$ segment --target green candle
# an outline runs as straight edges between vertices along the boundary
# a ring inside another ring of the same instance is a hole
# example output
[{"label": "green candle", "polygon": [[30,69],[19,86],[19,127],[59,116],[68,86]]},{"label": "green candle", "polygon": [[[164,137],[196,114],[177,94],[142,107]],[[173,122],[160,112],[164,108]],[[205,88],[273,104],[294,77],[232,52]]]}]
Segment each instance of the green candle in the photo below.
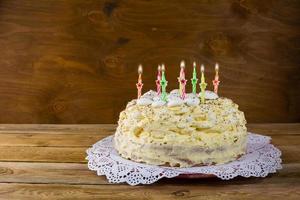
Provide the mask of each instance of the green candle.
[{"label": "green candle", "polygon": [[196,68],[196,62],[194,62],[193,65],[193,76],[191,80],[192,84],[192,93],[195,94],[196,94],[197,82],[198,82]]},{"label": "green candle", "polygon": [[201,83],[199,84],[200,86],[201,91],[200,93],[201,103],[205,103],[205,91],[207,84],[205,81],[204,72],[204,65],[201,65]]},{"label": "green candle", "polygon": [[167,96],[166,89],[168,81],[166,80],[165,75],[165,67],[163,63],[162,65],[162,69],[161,67],[162,71],[161,83],[162,91],[161,98],[163,101],[167,101]]}]

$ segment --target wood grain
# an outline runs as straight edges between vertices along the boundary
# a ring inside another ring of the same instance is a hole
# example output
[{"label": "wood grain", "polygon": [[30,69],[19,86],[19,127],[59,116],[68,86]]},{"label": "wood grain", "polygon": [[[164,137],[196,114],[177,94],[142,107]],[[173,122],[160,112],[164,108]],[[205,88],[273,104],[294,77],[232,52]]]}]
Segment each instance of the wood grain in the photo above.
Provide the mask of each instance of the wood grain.
[{"label": "wood grain", "polygon": [[2,124],[0,128],[0,199],[28,199],[32,200],[37,199],[146,199],[251,199],[300,199],[300,189],[300,124],[249,124],[248,127],[251,131],[272,136],[273,142],[283,152],[283,169],[265,178],[238,178],[228,181],[222,181],[216,178],[204,179],[164,179],[152,185],[138,186],[133,187],[125,184],[109,184],[104,176],[97,176],[95,172],[88,170],[84,159],[86,155],[85,150],[100,139],[113,133],[116,125],[22,125]]},{"label": "wood grain", "polygon": [[[85,147],[0,147],[0,161],[9,161],[32,162],[61,162],[82,163],[86,163],[85,156],[86,158],[86,154],[85,152],[87,148]],[[296,149],[291,149],[291,151],[299,151]]]},{"label": "wood grain", "polygon": [[[43,163],[21,162],[0,162],[0,182],[13,183],[34,183],[32,184],[41,183],[74,184],[109,184],[104,176],[96,176],[95,173],[87,168],[87,164],[69,163]],[[290,175],[283,172],[284,176],[291,179],[291,174],[296,172],[294,170],[300,168],[300,166],[296,165],[288,165]]]},{"label": "wood grain", "polygon": [[[247,0],[240,1],[234,0],[206,1],[194,0],[181,1],[143,0],[139,1],[129,0],[51,0],[2,0],[0,4],[0,64],[0,108],[2,113],[0,123],[116,123],[120,112],[128,101],[137,96],[135,87],[137,64],[144,63],[144,91],[154,89],[155,71],[158,63],[164,62],[167,68],[168,90],[176,88],[179,64],[181,58],[187,61],[187,76],[191,77],[191,61],[206,63],[207,69],[208,90],[212,88],[213,64],[219,61],[221,79],[220,94],[233,99],[245,113],[249,122],[300,122],[300,89],[299,46],[300,30],[299,26],[300,14],[300,5],[299,1]],[[188,90],[192,89],[188,83]]]},{"label": "wood grain", "polygon": [[2,198],[11,199],[75,199],[110,199],[115,200],[126,199],[130,200],[147,199],[163,199],[167,200],[180,199],[186,199],[184,198],[202,200],[209,199],[218,199],[222,200],[231,199],[238,200],[243,199],[247,200],[260,198],[261,199],[269,199],[283,197],[286,199],[298,199],[300,194],[300,187],[299,183],[295,184],[290,184],[284,183],[278,184],[264,184],[264,187],[258,184],[244,185],[235,184],[221,185],[213,187],[205,184],[201,185],[166,185],[162,187],[161,185],[148,187],[149,186],[143,186],[133,187],[121,185],[72,185],[50,184],[24,184],[0,183],[0,186],[3,192]]}]

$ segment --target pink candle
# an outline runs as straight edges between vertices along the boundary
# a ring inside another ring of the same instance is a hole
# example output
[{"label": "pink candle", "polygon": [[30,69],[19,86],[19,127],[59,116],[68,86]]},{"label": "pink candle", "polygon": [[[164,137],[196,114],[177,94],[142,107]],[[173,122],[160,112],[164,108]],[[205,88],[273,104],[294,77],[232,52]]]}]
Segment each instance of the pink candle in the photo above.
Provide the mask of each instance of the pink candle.
[{"label": "pink candle", "polygon": [[138,83],[136,84],[138,92],[136,93],[138,93],[137,96],[138,100],[141,96],[143,84],[142,81],[142,72],[143,70],[142,65],[139,65],[138,70],[139,77],[138,78]]},{"label": "pink candle", "polygon": [[161,82],[160,84],[161,80],[161,70],[162,70],[160,65],[158,65],[158,70],[156,83],[157,89],[157,95],[160,95],[161,93]]},{"label": "pink candle", "polygon": [[180,95],[182,99],[185,99],[186,95],[186,91],[185,88],[187,80],[185,78],[185,62],[183,61],[181,61],[180,66],[181,68],[180,72],[180,76],[178,77],[179,85],[179,89]]},{"label": "pink candle", "polygon": [[216,63],[215,68],[215,79],[213,80],[214,90],[214,91],[217,95],[218,91],[218,87],[220,82],[219,80],[219,76],[218,71],[219,73],[219,67],[218,63]]}]

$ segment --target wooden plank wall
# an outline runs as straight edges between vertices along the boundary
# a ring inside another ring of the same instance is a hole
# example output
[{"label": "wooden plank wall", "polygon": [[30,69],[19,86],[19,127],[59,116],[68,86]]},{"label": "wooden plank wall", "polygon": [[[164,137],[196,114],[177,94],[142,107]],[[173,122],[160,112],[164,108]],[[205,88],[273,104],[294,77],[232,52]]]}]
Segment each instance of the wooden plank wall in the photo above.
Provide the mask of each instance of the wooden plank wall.
[{"label": "wooden plank wall", "polygon": [[[0,0],[0,123],[116,123],[119,113],[130,99],[136,96],[137,63],[144,63],[144,90],[154,89],[155,71],[158,63],[164,62],[167,68],[168,90],[176,88],[180,60],[185,59],[188,64],[187,75],[191,77],[191,62],[195,60],[207,65],[207,79],[209,83],[213,76],[213,64],[218,60],[221,68],[220,72],[221,78],[220,94],[233,99],[245,113],[249,122],[300,122],[300,116],[300,49],[300,2],[296,0],[283,1],[275,0],[243,0],[239,1],[227,0],[172,0],[50,0]],[[213,88],[211,83],[208,88]]]}]

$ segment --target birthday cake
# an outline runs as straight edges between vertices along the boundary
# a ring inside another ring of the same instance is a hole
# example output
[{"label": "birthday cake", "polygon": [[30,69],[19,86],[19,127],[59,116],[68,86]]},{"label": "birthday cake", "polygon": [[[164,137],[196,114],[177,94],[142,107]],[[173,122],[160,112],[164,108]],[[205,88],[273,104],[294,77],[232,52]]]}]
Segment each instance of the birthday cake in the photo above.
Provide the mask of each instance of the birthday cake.
[{"label": "birthday cake", "polygon": [[[245,125],[246,121],[243,113],[238,109],[238,105],[228,98],[220,97],[214,92],[205,90],[206,85],[200,83],[201,91],[199,95],[193,89],[193,93],[185,93],[185,84],[181,85],[178,90],[173,90],[169,93],[165,92],[164,82],[164,73],[160,80],[161,82],[157,91],[149,91],[128,103],[125,110],[120,113],[117,129],[114,138],[114,147],[121,156],[127,159],[148,164],[177,167],[188,167],[206,165],[223,164],[236,159],[245,153],[246,147],[247,130]],[[184,75],[179,78],[179,84],[184,83]],[[205,83],[204,77],[202,72],[201,83]]]}]

